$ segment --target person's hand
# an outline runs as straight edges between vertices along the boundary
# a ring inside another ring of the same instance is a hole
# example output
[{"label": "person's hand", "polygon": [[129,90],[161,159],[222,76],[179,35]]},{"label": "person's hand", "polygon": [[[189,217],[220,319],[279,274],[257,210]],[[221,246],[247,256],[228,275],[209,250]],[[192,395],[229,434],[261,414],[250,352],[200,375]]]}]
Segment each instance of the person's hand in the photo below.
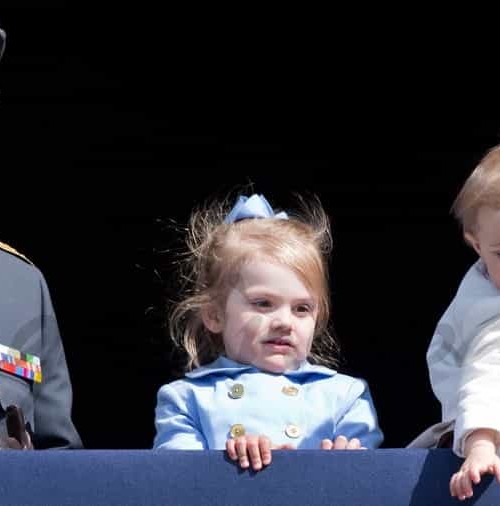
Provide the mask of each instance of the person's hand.
[{"label": "person's hand", "polygon": [[28,432],[26,432],[25,437],[25,442],[23,446],[16,438],[12,437],[0,438],[0,450],[33,450],[34,448],[30,437]]},{"label": "person's hand", "polygon": [[340,435],[334,440],[326,439],[322,440],[321,445],[321,449],[326,450],[353,450],[366,449],[366,447],[362,447],[359,439],[355,438],[349,440],[344,436]]},{"label": "person's hand", "polygon": [[30,435],[27,428],[30,424],[25,424],[24,414],[21,408],[15,405],[9,405],[6,409],[5,421],[8,435],[6,438],[0,438],[0,449],[30,450],[34,449]]},{"label": "person's hand", "polygon": [[255,472],[270,464],[272,459],[271,450],[278,450],[295,449],[292,445],[288,444],[278,445],[273,445],[267,436],[244,435],[236,438],[227,440],[226,444],[226,448],[229,458],[234,461],[238,461],[241,468],[245,469],[251,466]]},{"label": "person's hand", "polygon": [[496,453],[495,437],[493,437],[488,434],[484,438],[485,431],[477,431],[468,438],[466,445],[466,458],[459,471],[453,475],[450,481],[450,492],[452,496],[462,500],[472,497],[473,493],[472,484],[479,484],[483,474],[494,474],[500,483],[500,460]]}]

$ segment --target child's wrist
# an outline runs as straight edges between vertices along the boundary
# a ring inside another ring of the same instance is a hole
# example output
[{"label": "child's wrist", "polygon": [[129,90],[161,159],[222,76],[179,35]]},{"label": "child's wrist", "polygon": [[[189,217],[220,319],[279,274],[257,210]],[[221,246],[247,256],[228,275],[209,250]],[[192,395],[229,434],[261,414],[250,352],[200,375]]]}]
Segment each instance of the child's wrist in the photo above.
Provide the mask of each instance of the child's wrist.
[{"label": "child's wrist", "polygon": [[493,429],[477,429],[467,436],[465,443],[465,454],[467,455],[473,450],[478,448],[487,449],[491,449],[492,452],[495,452],[500,442],[500,433]]}]

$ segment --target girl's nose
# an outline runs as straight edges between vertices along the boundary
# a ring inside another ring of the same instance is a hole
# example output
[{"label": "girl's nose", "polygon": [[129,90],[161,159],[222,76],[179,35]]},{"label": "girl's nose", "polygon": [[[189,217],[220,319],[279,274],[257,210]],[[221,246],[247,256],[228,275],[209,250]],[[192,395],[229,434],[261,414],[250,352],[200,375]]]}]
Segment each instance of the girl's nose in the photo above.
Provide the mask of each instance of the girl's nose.
[{"label": "girl's nose", "polygon": [[282,308],[274,313],[273,318],[271,322],[271,328],[274,330],[289,330],[292,325],[292,316],[291,312],[289,308]]}]

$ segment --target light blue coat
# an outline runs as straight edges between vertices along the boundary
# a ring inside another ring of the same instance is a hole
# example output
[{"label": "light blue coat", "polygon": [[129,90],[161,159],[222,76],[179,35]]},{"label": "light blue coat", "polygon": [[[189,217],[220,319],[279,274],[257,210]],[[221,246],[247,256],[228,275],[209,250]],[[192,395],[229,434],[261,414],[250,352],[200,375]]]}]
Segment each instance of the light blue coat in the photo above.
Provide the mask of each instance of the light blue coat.
[{"label": "light blue coat", "polygon": [[[156,433],[154,449],[224,449],[226,442],[231,436],[231,428],[238,424],[243,426],[246,434],[265,435],[276,445],[291,444],[298,449],[319,449],[321,439],[334,439],[339,435],[359,438],[364,447],[377,448],[383,439],[367,384],[361,380],[338,373],[334,370],[304,362],[299,369],[281,374],[266,373],[250,365],[241,364],[220,356],[212,363],[191,371],[184,379],[162,386],[158,393],[155,421]],[[234,395],[234,385],[238,385],[237,390],[243,391],[240,397]]]}]

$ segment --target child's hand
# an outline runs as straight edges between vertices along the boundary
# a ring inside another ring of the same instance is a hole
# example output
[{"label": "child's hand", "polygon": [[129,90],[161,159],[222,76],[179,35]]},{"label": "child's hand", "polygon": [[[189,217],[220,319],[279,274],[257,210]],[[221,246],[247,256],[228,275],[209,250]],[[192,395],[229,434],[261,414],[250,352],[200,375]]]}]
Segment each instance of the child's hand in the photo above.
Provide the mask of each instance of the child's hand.
[{"label": "child's hand", "polygon": [[477,484],[481,481],[481,475],[488,473],[494,474],[500,483],[500,460],[496,453],[496,445],[490,440],[481,440],[477,439],[470,446],[468,450],[466,459],[458,472],[453,475],[450,481],[450,491],[452,496],[462,500],[472,497],[473,493],[472,487],[472,483]]},{"label": "child's hand", "polygon": [[238,460],[241,468],[245,469],[251,466],[254,471],[259,471],[262,467],[271,464],[271,450],[294,449],[293,445],[288,444],[278,445],[273,445],[268,437],[262,435],[258,436],[250,435],[246,435],[227,440],[226,444],[226,448],[229,458],[235,461]]},{"label": "child's hand", "polygon": [[366,447],[362,447],[359,439],[355,438],[348,440],[345,436],[339,435],[334,441],[327,439],[322,440],[321,445],[321,449],[326,450],[351,450],[366,449]]}]

